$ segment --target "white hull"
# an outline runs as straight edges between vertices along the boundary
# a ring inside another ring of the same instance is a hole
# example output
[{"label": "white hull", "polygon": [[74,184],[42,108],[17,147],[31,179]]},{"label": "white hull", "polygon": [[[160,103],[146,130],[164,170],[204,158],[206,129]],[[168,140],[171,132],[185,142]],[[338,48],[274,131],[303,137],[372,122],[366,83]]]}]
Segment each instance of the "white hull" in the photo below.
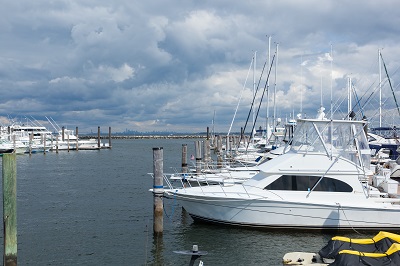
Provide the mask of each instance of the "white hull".
[{"label": "white hull", "polygon": [[167,196],[177,200],[193,218],[219,223],[252,227],[326,229],[400,229],[400,198],[391,198],[393,193],[381,192],[376,188],[367,184],[375,176],[370,167],[370,152],[364,129],[364,122],[356,121],[344,121],[314,120],[299,120],[291,145],[289,151],[283,151],[282,155],[258,165],[260,172],[241,184],[229,182],[218,185],[192,187],[172,188],[164,192]]},{"label": "white hull", "polygon": [[214,196],[207,195],[204,197],[191,195],[187,198],[182,194],[176,195],[171,192],[171,197],[177,197],[178,200],[184,198],[181,202],[182,206],[193,218],[211,222],[243,226],[259,227],[282,228],[337,229],[342,229],[361,228],[366,229],[387,228],[400,228],[400,206],[385,203],[376,205],[371,197],[371,207],[355,206],[340,206],[334,202],[330,202],[315,204],[315,203],[284,200],[272,200],[257,198],[249,199],[249,195],[243,192],[242,197],[241,201],[236,194],[235,198],[229,199],[228,187],[224,187],[227,198],[218,185],[221,196],[222,197],[216,197],[214,192]]}]

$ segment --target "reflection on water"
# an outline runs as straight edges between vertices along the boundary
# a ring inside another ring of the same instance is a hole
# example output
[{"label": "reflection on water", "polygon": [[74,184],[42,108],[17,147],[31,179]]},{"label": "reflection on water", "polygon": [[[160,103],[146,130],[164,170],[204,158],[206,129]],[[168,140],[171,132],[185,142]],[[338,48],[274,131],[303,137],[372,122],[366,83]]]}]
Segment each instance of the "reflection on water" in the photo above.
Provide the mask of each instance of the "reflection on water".
[{"label": "reflection on water", "polygon": [[[281,259],[285,253],[295,251],[317,252],[334,234],[317,231],[307,232],[285,230],[277,231],[262,231],[208,224],[196,223],[172,200],[164,199],[164,234],[158,238],[153,238],[153,196],[148,190],[154,185],[148,173],[153,172],[152,147],[163,147],[164,157],[164,172],[173,172],[172,167],[180,168],[182,144],[188,144],[188,159],[194,152],[194,140],[113,140],[113,148],[109,150],[93,151],[77,151],[17,156],[18,262],[23,265],[189,265],[190,256],[180,255],[173,252],[179,250],[191,250],[195,243],[201,251],[208,251],[208,255],[200,257],[205,265],[281,265]],[[371,237],[376,233],[368,232],[362,237]],[[360,237],[357,233],[346,234],[352,237]]]}]

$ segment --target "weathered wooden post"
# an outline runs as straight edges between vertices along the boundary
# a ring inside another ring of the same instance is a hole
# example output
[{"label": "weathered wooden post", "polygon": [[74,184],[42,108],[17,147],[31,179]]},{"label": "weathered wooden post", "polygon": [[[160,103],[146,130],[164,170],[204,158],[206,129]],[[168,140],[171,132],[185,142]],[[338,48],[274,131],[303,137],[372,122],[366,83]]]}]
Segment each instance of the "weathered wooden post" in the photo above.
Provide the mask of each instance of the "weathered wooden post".
[{"label": "weathered wooden post", "polygon": [[207,132],[206,139],[209,140],[209,127],[207,127]]},{"label": "weathered wooden post", "polygon": [[13,147],[14,151],[12,152],[16,153],[17,152],[16,145],[16,137],[14,133],[12,136],[13,143]]},{"label": "weathered wooden post", "polygon": [[204,166],[208,165],[209,161],[210,163],[209,150],[209,141],[207,138],[205,141],[204,139],[203,146],[203,156]]},{"label": "weathered wooden post", "polygon": [[32,155],[32,151],[33,137],[33,133],[29,135],[29,155]]},{"label": "weathered wooden post", "polygon": [[187,144],[182,144],[182,173],[186,173],[188,172],[187,157]]},{"label": "weathered wooden post", "polygon": [[221,153],[222,153],[222,137],[220,134],[218,137],[218,145],[217,143],[218,147],[218,152]]},{"label": "weathered wooden post", "polygon": [[111,139],[111,127],[109,127],[109,132],[108,136],[109,142],[109,148],[113,147],[112,146]]},{"label": "weathered wooden post", "polygon": [[202,156],[201,145],[201,141],[195,141],[195,150],[196,158],[195,156],[196,164],[196,173],[201,173],[201,164]]},{"label": "weathered wooden post", "polygon": [[70,143],[69,132],[68,130],[67,137],[67,149],[69,153],[70,150]]},{"label": "weathered wooden post", "polygon": [[236,137],[232,136],[229,136],[229,155],[232,159],[233,155],[232,151],[232,147],[234,144],[234,138]]},{"label": "weathered wooden post", "polygon": [[46,154],[46,136],[47,135],[43,134],[43,149],[44,149],[43,153]]},{"label": "weathered wooden post", "polygon": [[4,253],[3,264],[6,266],[12,266],[17,265],[17,213],[16,184],[16,156],[15,152],[10,154],[3,154],[2,165],[2,172],[3,200],[3,217],[4,249]]},{"label": "weathered wooden post", "polygon": [[56,138],[56,152],[57,154],[59,150],[58,147],[59,149],[58,144],[59,135],[57,135]]},{"label": "weathered wooden post", "polygon": [[62,138],[61,139],[64,143],[65,139],[65,135],[64,137],[65,130],[65,128],[63,125],[62,130]]},{"label": "weathered wooden post", "polygon": [[100,137],[100,126],[98,126],[98,147],[99,149],[101,144]]},{"label": "weathered wooden post", "polygon": [[163,233],[163,195],[164,191],[163,184],[163,148],[161,147],[159,148],[153,148],[153,172],[154,176],[153,191],[154,204],[153,217],[153,231],[155,235],[159,235]]},{"label": "weathered wooden post", "polygon": [[77,152],[79,149],[78,145],[79,147],[78,137],[79,139],[78,128],[78,127],[76,127],[76,148]]}]

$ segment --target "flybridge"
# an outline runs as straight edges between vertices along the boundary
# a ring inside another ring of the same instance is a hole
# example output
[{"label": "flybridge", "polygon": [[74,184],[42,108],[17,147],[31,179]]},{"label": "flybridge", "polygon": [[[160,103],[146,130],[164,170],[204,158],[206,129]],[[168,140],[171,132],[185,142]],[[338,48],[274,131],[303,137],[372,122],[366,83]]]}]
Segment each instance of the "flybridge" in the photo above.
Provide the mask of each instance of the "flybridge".
[{"label": "flybridge", "polygon": [[291,144],[291,149],[297,152],[314,153],[325,153],[328,157],[333,158],[338,156],[343,157],[351,161],[360,166],[365,167],[370,165],[371,159],[371,154],[370,150],[364,129],[366,125],[366,121],[334,120],[325,120],[299,119],[297,122],[297,127]]}]

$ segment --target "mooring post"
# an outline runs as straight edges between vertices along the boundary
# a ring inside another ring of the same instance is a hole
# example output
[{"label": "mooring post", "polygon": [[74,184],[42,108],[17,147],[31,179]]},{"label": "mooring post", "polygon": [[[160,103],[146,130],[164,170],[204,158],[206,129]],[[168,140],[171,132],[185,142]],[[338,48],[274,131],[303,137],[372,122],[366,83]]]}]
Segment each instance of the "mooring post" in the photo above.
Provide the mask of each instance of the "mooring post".
[{"label": "mooring post", "polygon": [[3,199],[3,230],[4,236],[4,253],[3,264],[6,266],[12,266],[17,265],[17,218],[16,179],[16,153],[11,153],[9,154],[3,154],[2,165],[2,171]]},{"label": "mooring post", "polygon": [[200,173],[201,171],[201,164],[202,156],[201,145],[201,141],[195,141],[195,148],[196,158],[195,156],[196,164],[196,173]]},{"label": "mooring post", "polygon": [[59,149],[58,151],[59,146],[58,148],[58,143],[59,135],[57,135],[56,138],[56,153],[58,153]]},{"label": "mooring post", "polygon": [[98,126],[98,148],[100,148],[101,141],[100,140],[100,126]]},{"label": "mooring post", "polygon": [[229,152],[231,159],[233,156],[232,149],[232,145],[234,145],[234,141],[235,137],[234,136],[230,136],[229,139]]},{"label": "mooring post", "polygon": [[108,136],[109,144],[109,148],[113,147],[112,146],[111,139],[111,127],[109,127],[109,132]]},{"label": "mooring post", "polygon": [[62,130],[62,135],[61,139],[64,143],[65,139],[65,135],[64,137],[65,130],[65,128],[63,125]]},{"label": "mooring post", "polygon": [[182,144],[182,173],[186,173],[188,172],[187,157],[187,144]]},{"label": "mooring post", "polygon": [[78,145],[79,147],[78,143],[79,145],[78,140],[79,136],[78,131],[78,127],[76,127],[76,148],[77,152],[79,148]]},{"label": "mooring post", "polygon": [[229,157],[230,143],[230,136],[227,136],[225,140],[226,144],[224,145],[226,145],[225,150],[225,154],[228,158]]},{"label": "mooring post", "polygon": [[159,148],[153,148],[153,172],[154,176],[153,191],[154,204],[153,217],[153,231],[155,235],[163,234],[163,195],[164,191],[163,182],[163,148],[161,147]]},{"label": "mooring post", "polygon": [[67,137],[67,149],[69,153],[70,150],[70,143],[69,132],[68,130]]},{"label": "mooring post", "polygon": [[45,155],[46,153],[46,136],[47,135],[43,134],[43,147],[44,151],[43,151]]}]

